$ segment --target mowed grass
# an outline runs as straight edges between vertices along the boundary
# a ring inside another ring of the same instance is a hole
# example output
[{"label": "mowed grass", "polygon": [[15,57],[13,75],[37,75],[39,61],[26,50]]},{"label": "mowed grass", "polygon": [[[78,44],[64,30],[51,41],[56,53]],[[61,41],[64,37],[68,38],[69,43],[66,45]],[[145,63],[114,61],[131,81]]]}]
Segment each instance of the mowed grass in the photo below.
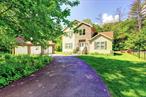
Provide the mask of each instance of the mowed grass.
[{"label": "mowed grass", "polygon": [[106,55],[88,55],[80,56],[79,58],[83,59],[86,63],[90,64],[97,72],[98,75],[100,75],[106,84],[112,96],[113,97],[146,97],[146,62],[143,61],[132,55],[126,54],[119,54],[114,56]]}]

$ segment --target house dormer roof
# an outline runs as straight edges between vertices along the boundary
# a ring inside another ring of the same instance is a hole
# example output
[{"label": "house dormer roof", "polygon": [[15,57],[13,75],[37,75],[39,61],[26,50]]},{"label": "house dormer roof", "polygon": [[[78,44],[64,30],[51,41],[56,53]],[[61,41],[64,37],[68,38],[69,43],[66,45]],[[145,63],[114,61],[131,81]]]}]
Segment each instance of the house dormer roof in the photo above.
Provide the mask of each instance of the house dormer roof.
[{"label": "house dormer roof", "polygon": [[84,22],[80,22],[78,26],[77,27],[82,25],[86,25],[90,27],[94,27],[92,25]]},{"label": "house dormer roof", "polygon": [[[75,25],[73,28],[77,28],[81,26],[81,25],[85,25],[90,27],[93,28],[93,26],[92,25],[82,21],[75,20],[72,22],[76,24]],[[67,30],[68,28],[67,26],[63,31]]]}]

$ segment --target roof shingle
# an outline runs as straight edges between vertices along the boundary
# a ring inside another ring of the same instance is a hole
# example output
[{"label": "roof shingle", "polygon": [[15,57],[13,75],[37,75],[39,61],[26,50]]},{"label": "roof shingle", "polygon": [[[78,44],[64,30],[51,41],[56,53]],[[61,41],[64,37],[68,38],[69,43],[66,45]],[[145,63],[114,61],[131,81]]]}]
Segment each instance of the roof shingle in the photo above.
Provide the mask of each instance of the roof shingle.
[{"label": "roof shingle", "polygon": [[101,34],[105,36],[107,36],[112,39],[113,39],[113,32],[101,32],[98,34]]}]

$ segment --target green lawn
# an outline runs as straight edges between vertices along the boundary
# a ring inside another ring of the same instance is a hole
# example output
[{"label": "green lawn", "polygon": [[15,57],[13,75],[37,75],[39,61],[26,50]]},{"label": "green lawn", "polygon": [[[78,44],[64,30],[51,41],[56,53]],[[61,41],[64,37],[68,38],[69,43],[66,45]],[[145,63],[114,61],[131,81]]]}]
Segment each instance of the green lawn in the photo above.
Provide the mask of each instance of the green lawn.
[{"label": "green lawn", "polygon": [[115,97],[146,97],[146,62],[143,61],[134,56],[127,54],[121,54],[113,56],[103,55],[86,55],[78,57],[84,60],[93,67],[102,78],[107,85],[112,96]]}]

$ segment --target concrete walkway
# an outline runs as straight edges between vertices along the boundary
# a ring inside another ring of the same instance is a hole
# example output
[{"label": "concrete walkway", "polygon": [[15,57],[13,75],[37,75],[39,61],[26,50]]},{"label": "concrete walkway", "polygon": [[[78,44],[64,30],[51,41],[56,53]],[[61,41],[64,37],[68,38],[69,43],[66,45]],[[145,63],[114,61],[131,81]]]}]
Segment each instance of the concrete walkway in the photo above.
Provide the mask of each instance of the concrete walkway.
[{"label": "concrete walkway", "polygon": [[105,85],[98,75],[96,75],[95,71],[94,71],[85,63],[79,59],[72,56],[67,57],[63,56],[56,56],[55,55],[54,60],[51,64],[47,66],[42,70],[28,77],[21,80],[15,82],[11,85],[6,87],[7,88],[0,89],[0,97],[110,97],[110,96]]}]

